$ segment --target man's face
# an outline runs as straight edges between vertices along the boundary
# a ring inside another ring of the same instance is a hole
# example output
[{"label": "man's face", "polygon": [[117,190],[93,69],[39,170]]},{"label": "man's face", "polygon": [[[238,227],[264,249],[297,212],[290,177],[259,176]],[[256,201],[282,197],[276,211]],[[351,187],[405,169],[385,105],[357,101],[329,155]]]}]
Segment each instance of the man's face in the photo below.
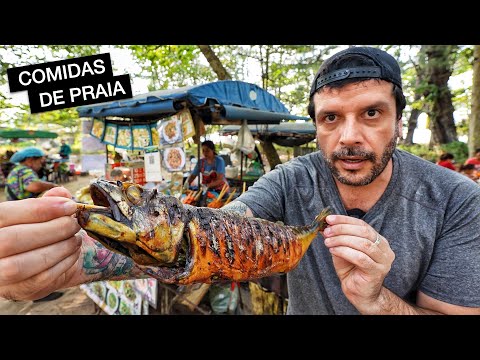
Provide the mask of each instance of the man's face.
[{"label": "man's face", "polygon": [[343,184],[354,186],[368,185],[380,175],[389,162],[396,146],[396,142],[400,132],[401,122],[396,120],[396,108],[395,99],[392,93],[392,84],[385,81],[368,80],[363,82],[350,84],[337,89],[325,88],[314,95],[316,129],[318,146],[335,178]]}]

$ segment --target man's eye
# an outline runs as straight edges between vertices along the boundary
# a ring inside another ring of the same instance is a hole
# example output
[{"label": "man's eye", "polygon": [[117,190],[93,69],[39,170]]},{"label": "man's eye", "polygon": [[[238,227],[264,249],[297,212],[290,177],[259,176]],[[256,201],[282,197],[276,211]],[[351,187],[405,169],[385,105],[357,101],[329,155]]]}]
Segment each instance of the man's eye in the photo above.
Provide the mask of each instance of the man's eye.
[{"label": "man's eye", "polygon": [[369,117],[373,117],[377,115],[377,110],[373,109],[370,110],[369,111],[368,109],[367,114]]},{"label": "man's eye", "polygon": [[336,115],[330,114],[332,115],[328,115],[325,117],[325,121],[327,122],[331,122],[336,120]]}]

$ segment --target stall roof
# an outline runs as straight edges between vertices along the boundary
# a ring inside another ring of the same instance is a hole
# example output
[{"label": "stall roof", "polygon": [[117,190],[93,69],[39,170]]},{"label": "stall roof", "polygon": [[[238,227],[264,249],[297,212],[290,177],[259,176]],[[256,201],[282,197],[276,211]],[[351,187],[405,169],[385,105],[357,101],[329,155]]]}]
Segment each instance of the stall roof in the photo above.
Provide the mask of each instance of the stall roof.
[{"label": "stall roof", "polygon": [[5,130],[0,130],[0,138],[57,138],[58,134],[52,132],[40,130],[34,130],[12,129],[7,129]]},{"label": "stall roof", "polygon": [[[316,135],[316,130],[314,124],[311,122],[282,122],[284,123],[269,125],[248,125],[249,128],[253,135],[257,135],[261,139],[267,137],[277,144],[284,146],[299,146],[307,143],[315,139]],[[222,127],[219,131],[220,135],[236,135],[241,127],[237,125],[230,125]]]},{"label": "stall roof", "polygon": [[199,115],[206,124],[230,124],[245,119],[251,124],[271,124],[278,123],[283,120],[294,120],[298,119],[309,120],[309,118],[290,114],[287,108],[273,95],[256,85],[240,81],[223,80],[204,84],[167,90],[160,90],[134,96],[130,99],[83,106],[76,108],[81,117],[117,117],[137,121],[156,121],[164,117],[172,115],[186,107]]}]

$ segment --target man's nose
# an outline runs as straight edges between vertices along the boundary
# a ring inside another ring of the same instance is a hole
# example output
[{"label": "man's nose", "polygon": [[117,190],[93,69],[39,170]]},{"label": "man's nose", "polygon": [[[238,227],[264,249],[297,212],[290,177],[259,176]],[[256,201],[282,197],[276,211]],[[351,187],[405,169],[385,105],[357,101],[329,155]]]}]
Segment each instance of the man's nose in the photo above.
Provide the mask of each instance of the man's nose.
[{"label": "man's nose", "polygon": [[341,129],[340,143],[343,145],[349,146],[362,143],[362,134],[357,121],[355,117],[351,116],[346,118]]}]

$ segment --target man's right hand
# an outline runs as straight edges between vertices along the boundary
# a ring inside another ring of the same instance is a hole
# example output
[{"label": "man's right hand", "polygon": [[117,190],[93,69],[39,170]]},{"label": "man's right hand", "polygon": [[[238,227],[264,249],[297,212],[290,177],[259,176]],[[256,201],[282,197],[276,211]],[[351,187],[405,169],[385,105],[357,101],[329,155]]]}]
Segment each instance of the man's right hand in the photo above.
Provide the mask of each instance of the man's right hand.
[{"label": "man's right hand", "polygon": [[0,203],[0,297],[15,300],[34,300],[45,296],[58,289],[68,286],[68,281],[75,270],[74,266],[79,259],[82,240],[81,236],[76,234],[80,229],[76,220],[72,216],[76,210],[76,206],[66,189],[58,187],[47,192],[42,198],[11,201]]}]

